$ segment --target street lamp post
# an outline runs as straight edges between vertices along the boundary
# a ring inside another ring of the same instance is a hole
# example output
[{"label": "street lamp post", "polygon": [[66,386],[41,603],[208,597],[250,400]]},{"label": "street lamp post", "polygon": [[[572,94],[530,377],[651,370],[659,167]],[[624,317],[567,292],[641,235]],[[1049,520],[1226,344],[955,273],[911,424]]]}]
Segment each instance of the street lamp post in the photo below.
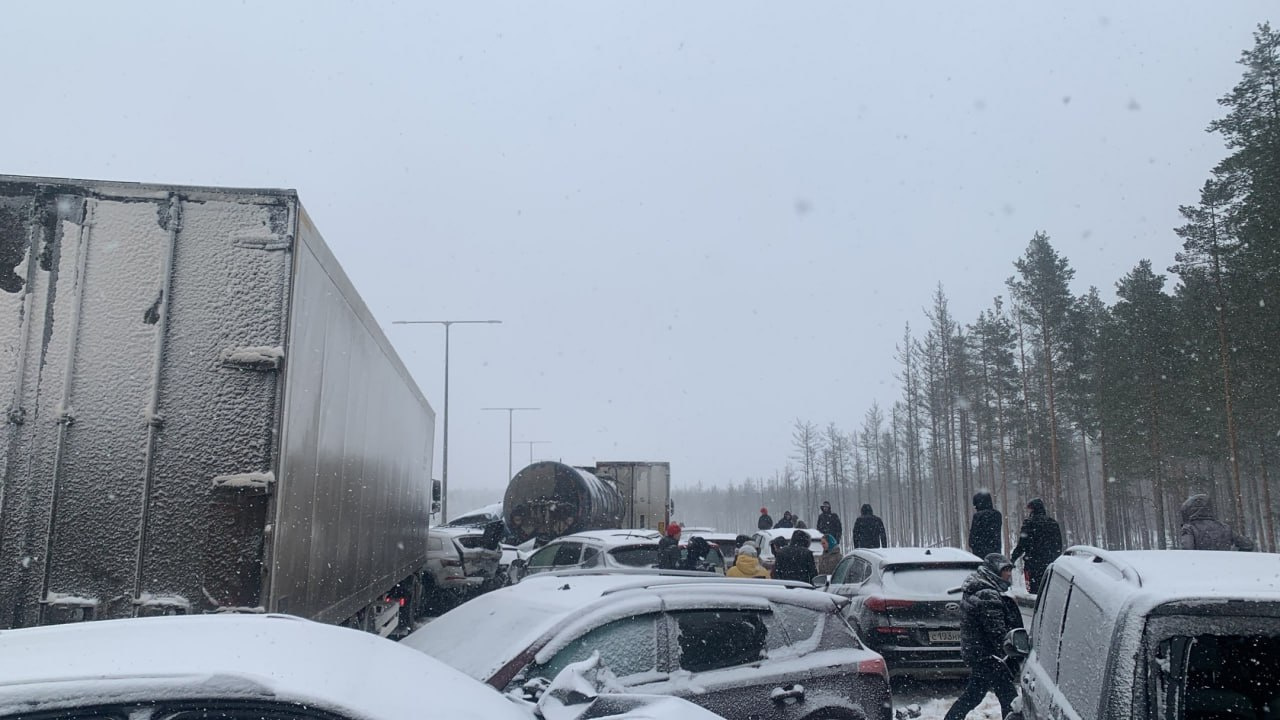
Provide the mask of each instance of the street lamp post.
[{"label": "street lamp post", "polygon": [[443,433],[441,493],[441,523],[448,519],[447,509],[448,501],[448,449],[449,427],[449,333],[451,325],[460,324],[501,324],[502,320],[401,320],[391,324],[420,324],[443,325],[445,332],[444,392],[443,413]]},{"label": "street lamp post", "polygon": [[521,441],[515,441],[514,444],[525,444],[528,446],[529,454],[529,464],[533,464],[533,445],[538,444],[549,444],[551,441],[539,440],[523,440]]},{"label": "street lamp post", "polygon": [[542,409],[533,407],[489,407],[481,409],[487,411],[506,411],[508,414],[508,473],[507,477],[508,481],[511,479],[513,470],[512,465],[512,452],[513,444],[512,429],[513,425],[512,420],[513,413],[516,411],[536,411]]}]

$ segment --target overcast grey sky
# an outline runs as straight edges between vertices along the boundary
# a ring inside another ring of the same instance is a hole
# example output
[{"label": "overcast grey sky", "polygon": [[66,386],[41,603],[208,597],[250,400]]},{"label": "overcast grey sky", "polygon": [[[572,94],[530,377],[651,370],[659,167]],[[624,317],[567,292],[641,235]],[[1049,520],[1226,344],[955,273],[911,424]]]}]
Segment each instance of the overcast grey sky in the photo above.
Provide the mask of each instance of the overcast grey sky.
[{"label": "overcast grey sky", "polygon": [[582,464],[599,459],[670,460],[676,483],[719,482],[770,473],[786,462],[795,417],[854,428],[873,399],[889,405],[897,395],[892,356],[907,321],[918,327],[935,283],[944,282],[957,318],[968,322],[998,294],[1034,231],[1045,230],[1077,270],[1077,293],[1097,284],[1110,299],[1112,283],[1144,256],[1165,268],[1179,244],[1171,230],[1224,150],[1203,128],[1221,112],[1215,101],[1239,79],[1237,59],[1273,2],[1114,3],[612,3],[52,2],[9,4],[0,12],[0,61],[6,73],[0,140],[3,173],[236,186],[294,188],[439,413],[442,409],[442,331],[390,325],[397,318],[501,318],[504,326],[454,329],[451,365],[451,485],[502,487],[507,469],[506,416],[481,407],[531,404],[543,411],[516,415],[516,439],[551,440],[534,454]]}]

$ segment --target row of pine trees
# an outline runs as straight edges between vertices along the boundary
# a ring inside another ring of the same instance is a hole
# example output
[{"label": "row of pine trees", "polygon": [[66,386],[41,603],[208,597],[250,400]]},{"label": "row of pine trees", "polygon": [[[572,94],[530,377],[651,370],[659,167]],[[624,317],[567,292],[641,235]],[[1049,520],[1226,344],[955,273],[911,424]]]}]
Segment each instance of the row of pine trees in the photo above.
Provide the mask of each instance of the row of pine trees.
[{"label": "row of pine trees", "polygon": [[1245,71],[1239,83],[1219,101],[1226,113],[1207,128],[1224,139],[1227,154],[1205,181],[1195,202],[1179,208],[1184,222],[1170,234],[1175,261],[1166,271],[1143,259],[1115,283],[1115,301],[1107,305],[1096,288],[1073,296],[1074,270],[1046,233],[1035,233],[992,305],[967,322],[953,316],[941,283],[919,328],[908,325],[894,352],[901,395],[886,407],[873,405],[856,431],[796,420],[792,455],[783,470],[728,486],[685,490],[676,502],[682,516],[728,530],[753,529],[756,509],[768,505],[776,518],[788,507],[812,524],[821,500],[830,498],[849,529],[861,503],[869,501],[886,521],[893,543],[964,545],[974,491],[990,489],[1006,518],[1006,551],[1030,498],[1042,497],[1072,543],[1096,544],[1115,549],[1176,547],[1181,501],[1194,492],[1210,493],[1220,518],[1275,552],[1280,441],[1280,36],[1264,23],[1240,61]]}]

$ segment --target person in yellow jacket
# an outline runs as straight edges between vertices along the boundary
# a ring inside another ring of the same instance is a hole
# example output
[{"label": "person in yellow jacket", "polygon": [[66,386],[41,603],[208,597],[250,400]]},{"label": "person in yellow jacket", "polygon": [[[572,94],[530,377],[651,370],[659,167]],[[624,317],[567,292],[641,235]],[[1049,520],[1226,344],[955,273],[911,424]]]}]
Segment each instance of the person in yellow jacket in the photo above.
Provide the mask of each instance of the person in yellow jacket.
[{"label": "person in yellow jacket", "polygon": [[758,563],[758,552],[752,544],[744,544],[738,551],[734,564],[726,572],[726,577],[741,578],[756,578],[765,579],[769,577],[768,572]]}]

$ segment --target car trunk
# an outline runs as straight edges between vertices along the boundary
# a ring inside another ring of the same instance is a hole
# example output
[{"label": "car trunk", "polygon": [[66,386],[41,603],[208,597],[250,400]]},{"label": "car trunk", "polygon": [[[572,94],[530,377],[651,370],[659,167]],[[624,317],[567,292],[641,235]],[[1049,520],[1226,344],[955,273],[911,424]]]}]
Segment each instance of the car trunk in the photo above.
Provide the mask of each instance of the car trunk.
[{"label": "car trunk", "polygon": [[882,641],[895,645],[926,647],[958,646],[960,642],[960,593],[951,594],[947,591],[959,586],[974,569],[971,565],[896,565],[887,567],[884,574],[882,608],[876,611],[886,620],[882,624],[893,631],[880,634]]},{"label": "car trunk", "polygon": [[493,577],[496,573],[502,557],[502,551],[498,549],[491,549],[485,546],[485,540],[482,535],[460,537],[455,539],[455,543],[459,546],[465,575],[469,577]]}]

